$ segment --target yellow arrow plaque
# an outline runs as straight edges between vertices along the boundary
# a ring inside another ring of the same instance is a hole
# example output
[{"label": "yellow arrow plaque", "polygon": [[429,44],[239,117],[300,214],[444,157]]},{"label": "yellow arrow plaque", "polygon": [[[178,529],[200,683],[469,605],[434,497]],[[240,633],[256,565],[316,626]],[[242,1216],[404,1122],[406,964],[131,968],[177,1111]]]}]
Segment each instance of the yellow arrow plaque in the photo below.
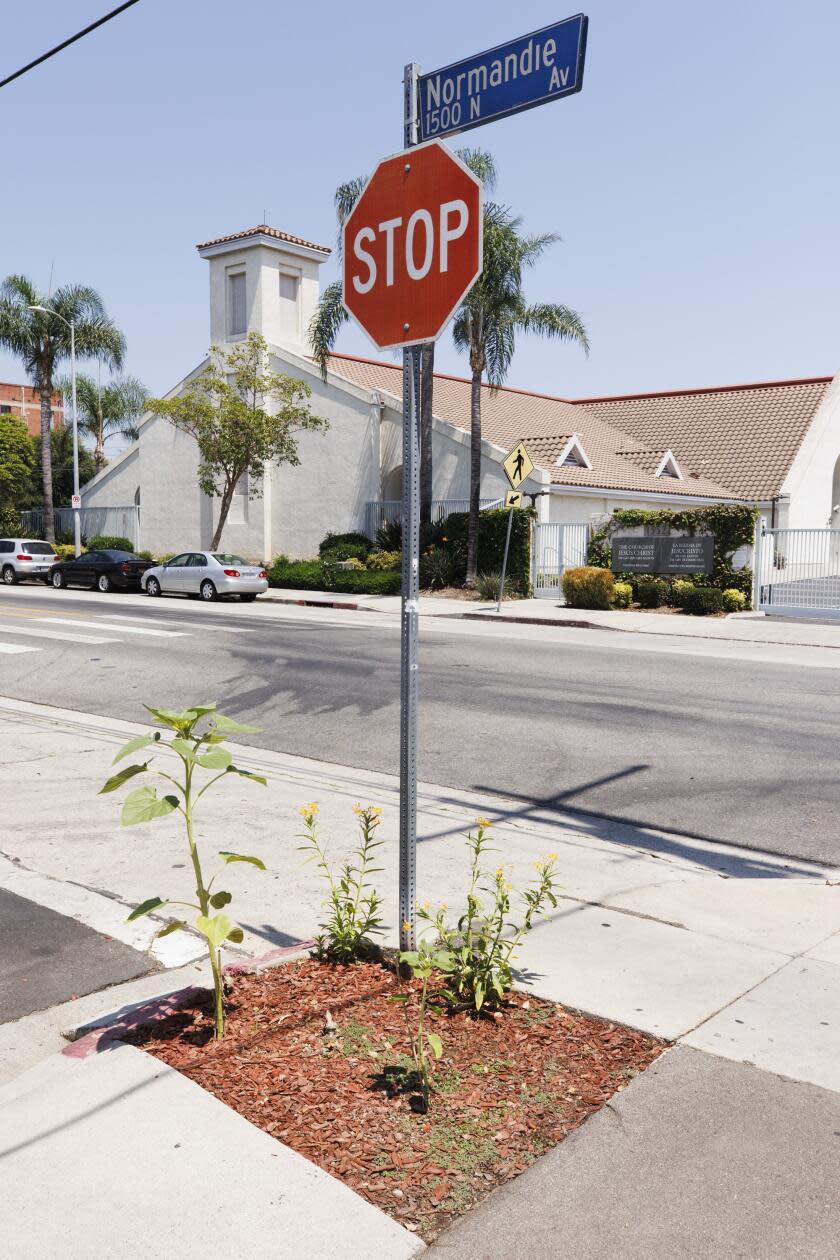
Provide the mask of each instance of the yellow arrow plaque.
[{"label": "yellow arrow plaque", "polygon": [[526,480],[534,469],[534,464],[523,442],[519,442],[503,462],[503,467],[508,480],[513,490],[517,490],[524,480]]},{"label": "yellow arrow plaque", "polygon": [[512,490],[506,493],[504,506],[508,509],[518,509],[523,507],[523,496],[520,491]]}]

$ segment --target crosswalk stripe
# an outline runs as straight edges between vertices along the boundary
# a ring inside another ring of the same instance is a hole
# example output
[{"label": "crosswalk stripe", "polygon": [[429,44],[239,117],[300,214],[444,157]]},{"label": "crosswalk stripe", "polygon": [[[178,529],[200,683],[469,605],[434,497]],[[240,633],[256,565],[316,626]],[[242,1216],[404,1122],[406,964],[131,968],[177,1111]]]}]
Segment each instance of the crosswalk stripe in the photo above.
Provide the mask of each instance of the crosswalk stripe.
[{"label": "crosswalk stripe", "polygon": [[49,623],[104,630],[122,634],[136,634],[157,637],[189,637],[184,632],[132,626],[108,624],[107,620],[84,620],[46,616],[42,619]]},{"label": "crosswalk stripe", "polygon": [[15,654],[31,652],[35,652],[42,649],[34,646],[0,642],[0,654]]},{"label": "crosswalk stripe", "polygon": [[3,621],[3,634],[27,637],[32,637],[93,645],[98,645],[120,641],[112,636],[81,634],[75,634],[68,630],[51,630],[28,624],[17,625],[9,621]]},{"label": "crosswalk stripe", "polygon": [[[232,634],[254,634],[254,629],[235,626],[226,626],[215,622],[186,621],[167,617],[161,620],[161,626],[178,626],[185,627],[190,630],[215,631]],[[133,617],[117,614],[108,614],[108,622],[142,621],[146,622],[147,618]]]}]

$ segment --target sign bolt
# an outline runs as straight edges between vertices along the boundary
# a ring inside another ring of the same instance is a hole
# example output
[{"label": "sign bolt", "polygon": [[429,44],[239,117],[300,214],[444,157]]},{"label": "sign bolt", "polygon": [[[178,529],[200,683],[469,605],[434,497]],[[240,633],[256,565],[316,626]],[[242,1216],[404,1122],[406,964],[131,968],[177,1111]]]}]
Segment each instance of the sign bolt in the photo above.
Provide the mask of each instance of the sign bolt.
[{"label": "sign bolt", "polygon": [[406,163],[404,167],[404,170],[407,174],[411,169],[411,165],[410,163]]},{"label": "sign bolt", "polygon": [[406,322],[403,326],[403,330],[408,333],[410,326],[410,324]]}]

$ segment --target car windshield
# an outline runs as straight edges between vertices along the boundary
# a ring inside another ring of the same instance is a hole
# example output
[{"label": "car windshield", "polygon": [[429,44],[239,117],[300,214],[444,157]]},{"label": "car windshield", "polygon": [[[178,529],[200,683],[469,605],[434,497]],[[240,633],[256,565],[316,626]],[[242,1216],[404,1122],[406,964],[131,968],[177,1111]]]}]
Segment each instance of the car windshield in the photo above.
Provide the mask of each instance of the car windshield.
[{"label": "car windshield", "polygon": [[238,555],[225,553],[212,553],[215,560],[222,565],[238,565],[242,566],[247,564],[248,562]]},{"label": "car windshield", "polygon": [[21,546],[27,553],[35,555],[51,555],[55,554],[53,548],[50,543],[39,541],[22,541]]},{"label": "car windshield", "polygon": [[143,559],[139,556],[130,552],[115,550],[108,550],[101,553],[109,559],[120,561],[137,561]]}]

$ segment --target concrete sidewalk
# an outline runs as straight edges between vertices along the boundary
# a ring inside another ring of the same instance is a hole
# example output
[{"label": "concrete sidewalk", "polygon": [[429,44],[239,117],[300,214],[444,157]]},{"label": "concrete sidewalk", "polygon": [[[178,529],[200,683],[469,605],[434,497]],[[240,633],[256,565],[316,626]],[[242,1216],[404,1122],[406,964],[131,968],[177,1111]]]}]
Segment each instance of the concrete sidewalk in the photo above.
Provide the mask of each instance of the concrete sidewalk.
[{"label": "concrete sidewalk", "polygon": [[[491,1198],[435,1245],[435,1253],[471,1260],[607,1255],[618,1260],[696,1260],[740,1256],[754,1260],[833,1256],[840,1223],[837,1184],[840,1119],[840,896],[835,869],[593,819],[586,824],[516,802],[423,784],[418,804],[420,898],[457,905],[466,888],[463,832],[477,812],[492,818],[499,857],[521,880],[547,851],[556,851],[563,889],[557,910],[531,933],[521,959],[524,980],[542,995],[681,1043],[531,1171]],[[164,1226],[170,1246],[192,1257],[209,1219],[229,1254],[397,1260],[424,1250],[415,1238],[184,1079],[125,1045],[84,1059],[44,1057],[62,1044],[55,1025],[32,1036],[31,1018],[0,1028],[0,1057],[22,1072],[1,1089],[5,1201],[13,1206],[12,1251],[28,1260],[61,1252],[95,1259],[145,1254],[149,1220]],[[50,884],[94,888],[129,906],[154,893],[176,897],[190,890],[182,836],[171,818],[129,833],[120,829],[115,798],[96,796],[117,745],[143,728],[135,724],[5,700],[0,701],[0,735],[7,758],[0,768],[0,792],[10,804],[2,843],[8,857]],[[387,913],[396,901],[398,786],[393,777],[247,748],[241,762],[267,775],[267,790],[238,780],[209,798],[198,825],[203,852],[235,847],[264,857],[269,872],[230,868],[231,914],[245,925],[245,948],[254,955],[314,934],[324,889],[296,849],[298,804],[318,799],[325,833],[337,857],[354,842],[353,802],[382,805],[382,888]],[[84,1020],[127,1002],[108,991],[78,1012]],[[3,780],[22,761],[30,773],[5,792]],[[393,915],[385,939],[397,942]],[[58,1210],[40,1212],[45,1198]]]}]

